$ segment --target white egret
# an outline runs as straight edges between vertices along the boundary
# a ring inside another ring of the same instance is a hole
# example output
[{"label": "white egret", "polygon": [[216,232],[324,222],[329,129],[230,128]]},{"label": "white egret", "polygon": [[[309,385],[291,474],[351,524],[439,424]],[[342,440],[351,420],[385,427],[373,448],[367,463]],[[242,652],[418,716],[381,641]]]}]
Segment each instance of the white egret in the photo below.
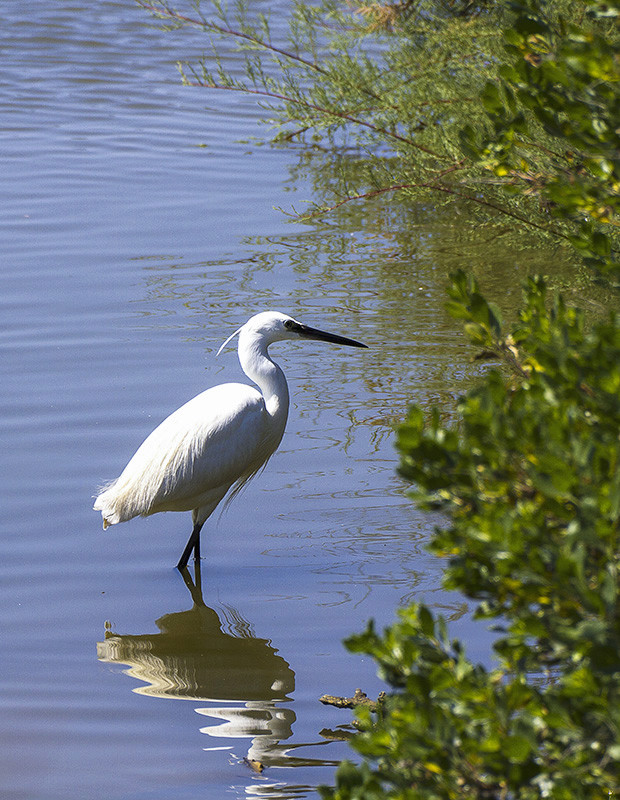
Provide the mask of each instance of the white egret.
[{"label": "white egret", "polygon": [[268,349],[273,342],[291,339],[311,339],[358,347],[367,346],[351,339],[311,328],[280,312],[262,312],[254,316],[225,341],[218,353],[238,334],[238,356],[243,371],[260,389],[238,383],[228,383],[213,387],[196,396],[169,416],[146,438],[117,479],[104,487],[94,503],[94,509],[102,512],[104,528],[137,517],[167,511],[192,511],[193,530],[177,566],[183,570],[193,550],[196,562],[200,557],[200,534],[203,524],[230,490],[229,501],[265,465],[281,441],[287,420],[289,404],[288,386],[283,371],[269,356]]}]

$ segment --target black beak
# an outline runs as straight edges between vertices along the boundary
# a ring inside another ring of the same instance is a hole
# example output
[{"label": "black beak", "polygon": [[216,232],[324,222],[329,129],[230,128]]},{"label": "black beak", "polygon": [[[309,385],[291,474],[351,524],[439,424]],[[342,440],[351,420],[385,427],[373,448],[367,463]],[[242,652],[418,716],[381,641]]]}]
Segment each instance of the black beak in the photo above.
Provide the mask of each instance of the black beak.
[{"label": "black beak", "polygon": [[295,323],[289,327],[304,338],[329,342],[349,346],[363,348],[367,348],[368,346],[355,340],[334,334],[322,331],[300,323]]}]

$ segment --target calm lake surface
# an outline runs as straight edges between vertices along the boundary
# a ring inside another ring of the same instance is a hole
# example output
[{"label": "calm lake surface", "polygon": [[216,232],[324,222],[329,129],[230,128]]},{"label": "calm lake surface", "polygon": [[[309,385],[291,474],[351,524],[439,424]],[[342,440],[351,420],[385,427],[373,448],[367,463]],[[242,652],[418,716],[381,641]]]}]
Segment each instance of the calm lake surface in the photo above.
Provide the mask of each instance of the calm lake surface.
[{"label": "calm lake surface", "polygon": [[[374,696],[383,688],[370,661],[347,653],[341,641],[371,618],[388,625],[398,604],[422,598],[445,613],[474,658],[488,661],[489,634],[472,622],[464,599],[440,589],[442,565],[423,549],[435,521],[415,511],[397,474],[392,428],[412,401],[439,405],[449,414],[456,398],[476,378],[469,347],[443,309],[445,277],[456,264],[480,269],[482,244],[425,208],[410,210],[406,231],[391,231],[379,206],[360,224],[343,216],[318,227],[291,225],[279,210],[312,199],[312,165],[300,167],[303,151],[258,145],[251,137],[266,135],[257,106],[247,98],[181,87],[173,62],[199,54],[206,44],[200,33],[159,31],[131,1],[89,3],[43,0],[26,6],[9,2],[1,11],[0,158],[2,172],[0,301],[2,314],[0,610],[2,617],[0,796],[15,800],[290,798],[316,797],[316,785],[331,782],[335,763],[349,751],[320,733],[348,722],[349,714],[317,703],[323,693],[351,695],[357,686]],[[316,343],[281,343],[272,350],[288,376],[292,398],[289,424],[280,451],[223,516],[214,515],[203,531],[202,587],[187,583],[173,567],[190,532],[190,514],[166,514],[101,531],[101,517],[90,509],[98,486],[117,475],[144,437],[171,411],[211,384],[244,379],[232,345],[216,360],[218,345],[253,313],[269,308],[283,310],[311,325],[361,339],[370,346],[363,352]],[[493,282],[508,309],[519,296],[519,281],[532,256],[503,255],[495,243]],[[267,768],[257,775],[243,759],[259,759]],[[287,3],[269,4],[284,17]]]}]

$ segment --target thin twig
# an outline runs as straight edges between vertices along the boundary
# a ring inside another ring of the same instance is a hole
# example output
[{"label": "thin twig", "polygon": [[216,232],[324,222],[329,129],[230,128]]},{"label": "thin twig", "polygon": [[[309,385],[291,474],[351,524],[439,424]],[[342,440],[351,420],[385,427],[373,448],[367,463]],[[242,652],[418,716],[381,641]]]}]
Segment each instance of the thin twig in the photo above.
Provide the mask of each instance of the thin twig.
[{"label": "thin twig", "polygon": [[408,138],[355,117],[345,112],[340,112],[317,105],[308,101],[295,98],[275,92],[242,86],[219,84],[210,81],[206,82],[198,80],[196,82],[186,81],[186,85],[190,86],[222,90],[235,91],[267,97],[307,108],[329,116],[335,117],[370,129],[385,136],[404,143],[420,151],[439,159],[445,158],[434,151],[419,144]]},{"label": "thin twig", "polygon": [[[274,45],[260,38],[241,31],[219,25],[209,20],[193,18],[182,14],[163,3],[158,4],[144,0],[136,0],[139,6],[161,18],[167,18],[174,21],[212,31],[224,36],[230,36],[248,41],[266,50],[302,64],[326,77],[330,77],[330,72],[316,63],[296,54]],[[417,108],[439,104],[450,104],[456,102],[467,102],[476,98],[461,98],[443,99],[422,102]],[[410,76],[408,79],[385,91],[384,95],[389,93],[412,81],[416,76]],[[374,100],[382,101],[382,96],[366,88],[362,92]],[[398,106],[391,104],[386,106],[394,110],[399,110]],[[361,112],[374,110],[373,106],[359,111]],[[219,88],[215,86],[211,88]]]},{"label": "thin twig", "polygon": [[163,4],[157,5],[146,0],[135,0],[141,7],[159,17],[165,18],[185,24],[213,31],[219,34],[233,37],[245,40],[286,58],[300,63],[321,74],[328,75],[328,71],[311,61],[291,52],[275,46],[255,36],[222,26],[205,19],[196,19],[183,15]]}]

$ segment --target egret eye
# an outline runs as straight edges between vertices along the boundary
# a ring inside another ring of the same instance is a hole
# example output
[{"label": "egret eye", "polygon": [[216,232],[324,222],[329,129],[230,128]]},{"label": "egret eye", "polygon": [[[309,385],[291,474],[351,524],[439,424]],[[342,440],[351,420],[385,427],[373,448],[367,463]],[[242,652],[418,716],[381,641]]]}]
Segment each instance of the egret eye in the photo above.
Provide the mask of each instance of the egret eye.
[{"label": "egret eye", "polygon": [[294,327],[294,323],[292,320],[288,319],[284,321],[284,327],[289,330],[292,330]]}]

